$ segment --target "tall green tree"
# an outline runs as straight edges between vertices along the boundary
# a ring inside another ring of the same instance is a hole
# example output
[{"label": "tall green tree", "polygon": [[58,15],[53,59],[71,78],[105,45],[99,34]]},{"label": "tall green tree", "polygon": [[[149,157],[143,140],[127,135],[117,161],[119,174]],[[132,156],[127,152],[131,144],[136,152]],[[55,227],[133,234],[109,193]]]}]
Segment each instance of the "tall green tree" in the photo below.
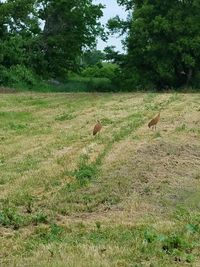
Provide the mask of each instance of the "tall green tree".
[{"label": "tall green tree", "polygon": [[[126,69],[127,77],[132,79],[133,84],[149,87],[149,85],[158,87],[159,88],[175,86],[180,86],[192,84],[200,68],[200,0],[118,0],[119,4],[124,5],[132,14],[131,19],[128,24],[128,35],[126,42],[128,53],[126,60]],[[116,24],[112,27],[116,29],[121,24]],[[125,27],[122,23],[121,28]]]},{"label": "tall green tree", "polygon": [[35,38],[40,31],[39,23],[35,7],[35,0],[8,0],[0,3],[0,36],[1,40],[0,45],[0,83],[10,84],[18,79],[17,76],[21,76],[24,81],[25,74],[29,78],[31,72],[27,68],[32,69],[32,55],[35,53],[32,53],[33,49],[32,49]]},{"label": "tall green tree", "polygon": [[8,69],[14,65],[20,64],[24,64],[28,65],[31,61],[31,47],[35,37],[41,31],[39,26],[39,22],[35,10],[35,5],[34,0],[8,0],[0,5],[0,12],[1,46],[1,56],[2,60],[1,64]]},{"label": "tall green tree", "polygon": [[102,5],[94,5],[92,0],[12,0],[8,0],[3,2],[0,1],[0,36],[1,40],[0,45],[0,77],[5,70],[9,75],[9,71],[16,67],[19,69],[22,65],[22,71],[27,68],[44,77],[65,77],[68,71],[77,69],[80,62],[80,58],[84,50],[95,45],[97,35],[103,34],[103,30],[98,20],[102,15]]},{"label": "tall green tree", "polygon": [[41,38],[41,49],[43,52],[45,64],[44,72],[45,71],[55,77],[60,76],[64,76],[69,69],[75,70],[78,66],[80,56],[83,52],[85,48],[91,47],[95,44],[97,35],[102,34],[102,29],[98,20],[103,15],[102,11],[103,5],[94,5],[92,0],[61,0],[59,1],[55,0],[43,1],[39,2],[41,7],[39,11],[40,18],[44,21],[44,29]]}]

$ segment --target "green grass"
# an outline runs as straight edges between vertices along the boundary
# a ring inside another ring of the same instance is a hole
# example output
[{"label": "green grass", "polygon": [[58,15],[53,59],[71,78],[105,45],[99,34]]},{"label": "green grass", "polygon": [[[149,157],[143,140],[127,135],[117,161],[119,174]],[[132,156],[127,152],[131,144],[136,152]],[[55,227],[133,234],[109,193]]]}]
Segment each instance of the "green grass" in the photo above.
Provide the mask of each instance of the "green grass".
[{"label": "green grass", "polygon": [[[0,95],[0,187],[1,191],[0,202],[0,266],[20,266],[81,266],[199,266],[200,246],[199,192],[200,182],[199,175],[200,171],[199,160],[200,155],[199,134],[199,112],[200,94],[159,94],[155,93],[115,94],[56,94],[23,93],[19,94]],[[161,119],[155,132],[147,128],[148,121],[161,110]],[[99,118],[104,126],[99,136],[92,136],[93,126]]]},{"label": "green grass", "polygon": [[68,114],[64,113],[60,115],[58,115],[55,119],[55,120],[60,121],[72,120],[74,117],[72,114]]}]

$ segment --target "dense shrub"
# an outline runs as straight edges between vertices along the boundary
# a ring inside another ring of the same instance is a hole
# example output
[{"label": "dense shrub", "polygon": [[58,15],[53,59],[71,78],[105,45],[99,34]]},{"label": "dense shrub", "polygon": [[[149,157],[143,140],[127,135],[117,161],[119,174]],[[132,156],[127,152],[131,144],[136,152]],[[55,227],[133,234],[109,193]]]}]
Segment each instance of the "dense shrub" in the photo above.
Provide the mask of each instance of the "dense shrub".
[{"label": "dense shrub", "polygon": [[7,69],[3,67],[0,68],[0,84],[6,85],[9,86],[22,85],[29,86],[33,86],[35,85],[37,81],[36,77],[33,72],[29,69],[22,65],[18,65],[14,66],[9,69]]},{"label": "dense shrub", "polygon": [[108,63],[103,63],[102,65],[98,65],[92,66],[87,68],[82,71],[82,76],[85,77],[105,78],[112,79],[114,78],[119,70],[119,68],[116,64]]},{"label": "dense shrub", "polygon": [[98,78],[86,77],[82,77],[76,76],[78,77],[71,78],[66,81],[58,86],[54,86],[54,91],[71,92],[112,92],[117,91],[117,89],[113,82],[110,79],[106,78]]}]

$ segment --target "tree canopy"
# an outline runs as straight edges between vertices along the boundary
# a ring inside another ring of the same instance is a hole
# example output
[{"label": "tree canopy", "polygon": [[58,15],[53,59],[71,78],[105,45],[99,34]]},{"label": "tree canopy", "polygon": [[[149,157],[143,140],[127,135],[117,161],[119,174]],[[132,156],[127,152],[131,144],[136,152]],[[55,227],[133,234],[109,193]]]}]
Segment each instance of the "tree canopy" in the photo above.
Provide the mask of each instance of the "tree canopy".
[{"label": "tree canopy", "polygon": [[128,78],[131,79],[135,86],[155,86],[159,88],[188,85],[192,83],[199,71],[200,67],[200,2],[196,0],[127,0],[118,0],[119,5],[124,5],[131,15],[126,22],[121,21],[115,17],[109,22],[109,26],[112,31],[116,30],[127,30],[128,34],[126,40],[126,44],[128,52],[126,59],[125,70]]},{"label": "tree canopy", "polygon": [[94,46],[97,36],[102,34],[103,30],[98,20],[102,15],[102,5],[97,5],[93,4],[92,0],[62,0],[58,1],[54,0],[8,0],[0,5],[0,35],[1,39],[0,50],[1,75],[3,70],[15,67],[19,65],[24,66],[45,77],[64,77],[69,70],[77,68],[78,57],[83,53],[84,49]]}]

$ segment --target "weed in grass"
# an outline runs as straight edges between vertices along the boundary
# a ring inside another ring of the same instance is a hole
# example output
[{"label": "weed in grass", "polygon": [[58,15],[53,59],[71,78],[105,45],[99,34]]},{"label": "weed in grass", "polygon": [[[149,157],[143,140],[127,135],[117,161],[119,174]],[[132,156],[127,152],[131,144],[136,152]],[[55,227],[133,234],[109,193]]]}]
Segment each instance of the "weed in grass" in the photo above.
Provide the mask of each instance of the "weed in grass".
[{"label": "weed in grass", "polygon": [[186,130],[187,129],[186,124],[182,124],[181,126],[176,127],[175,131],[177,132],[181,132]]},{"label": "weed in grass", "polygon": [[187,223],[186,228],[189,234],[190,233],[199,233],[200,231],[200,225],[198,224],[188,224]]},{"label": "weed in grass", "polygon": [[80,134],[78,132],[74,133],[73,133],[66,131],[67,132],[63,132],[63,134],[65,138],[64,140],[66,144],[72,144],[73,142],[77,141],[78,138],[80,138]]},{"label": "weed in grass", "polygon": [[[8,173],[2,176],[0,176],[0,185],[4,185],[9,184],[9,183],[13,178],[14,177],[10,174]],[[0,167],[2,166],[6,166],[3,164],[1,165],[0,163]]]},{"label": "weed in grass", "polygon": [[62,121],[71,120],[75,118],[75,115],[68,113],[64,113],[61,115],[56,116],[55,120],[58,121]]},{"label": "weed in grass", "polygon": [[7,126],[7,130],[11,130],[19,132],[21,132],[28,128],[28,125],[26,124],[20,124],[22,123],[18,124],[13,122],[9,122],[9,124]]},{"label": "weed in grass", "polygon": [[181,100],[181,95],[177,93],[173,93],[170,97],[168,101],[168,104],[173,103],[171,102],[176,102]]},{"label": "weed in grass", "polygon": [[79,166],[79,170],[78,168],[74,173],[74,174],[76,178],[79,182],[81,185],[85,185],[88,181],[90,181],[95,178],[97,171],[97,170],[96,166],[91,164],[89,165],[85,165],[87,164]]},{"label": "weed in grass", "polygon": [[200,174],[198,173],[197,173],[194,178],[197,180],[200,180]]},{"label": "weed in grass", "polygon": [[143,99],[143,102],[146,103],[152,102],[157,95],[156,93],[149,93],[145,95]]},{"label": "weed in grass", "polygon": [[101,226],[101,222],[97,221],[95,223],[97,229],[100,230]]},{"label": "weed in grass", "polygon": [[143,191],[145,195],[150,195],[151,191],[151,188],[148,186],[146,186]]},{"label": "weed in grass", "polygon": [[[86,230],[86,225],[82,222],[78,222],[80,223],[76,223],[78,224],[76,225],[79,230],[81,231]],[[69,229],[70,231],[68,232],[72,232],[71,229]]]},{"label": "weed in grass", "polygon": [[145,109],[149,111],[159,111],[161,107],[161,104],[155,103],[146,103],[145,105]]},{"label": "weed in grass", "polygon": [[33,205],[32,199],[29,199],[26,204],[26,209],[27,213],[32,213],[32,209]]},{"label": "weed in grass", "polygon": [[178,250],[185,250],[191,248],[191,244],[189,244],[183,236],[176,234],[172,234],[170,235],[164,239],[162,246],[163,251],[168,254],[172,254]]},{"label": "weed in grass", "polygon": [[48,219],[47,215],[42,213],[39,213],[32,216],[32,223],[33,221],[34,225],[37,225],[41,223],[46,223],[44,224],[48,223]]},{"label": "weed in grass", "polygon": [[108,118],[103,118],[102,117],[101,122],[103,126],[109,125],[114,123],[114,121],[112,119]]},{"label": "weed in grass", "polygon": [[39,159],[35,156],[31,155],[27,155],[20,163],[19,161],[17,165],[16,163],[16,171],[20,173],[22,173],[29,170],[34,169],[36,168],[39,163]]},{"label": "weed in grass", "polygon": [[30,101],[26,101],[26,104],[29,106],[36,106],[42,108],[40,107],[44,108],[48,107],[49,104],[47,100],[39,98],[38,99],[30,98]]},{"label": "weed in grass", "polygon": [[190,131],[188,132],[194,133],[200,136],[200,129],[198,128],[191,128],[187,130]]},{"label": "weed in grass", "polygon": [[6,136],[0,136],[0,143],[2,143],[6,140]]},{"label": "weed in grass", "polygon": [[22,226],[26,225],[26,224],[28,221],[30,219],[17,213],[17,211],[13,208],[4,208],[0,213],[0,225],[7,227],[13,227],[14,230],[16,230],[20,228]]},{"label": "weed in grass", "polygon": [[66,184],[62,190],[62,191],[71,193],[76,191],[76,190],[80,188],[80,184],[78,183],[70,183]]},{"label": "weed in grass", "polygon": [[88,160],[89,160],[88,156],[84,154],[85,155],[81,155],[80,160],[78,166],[78,168],[74,171],[74,175],[79,183],[82,185],[86,185],[87,183],[88,182],[95,178],[97,174],[98,170],[97,165],[94,163],[89,163]]},{"label": "weed in grass", "polygon": [[112,193],[114,194],[111,194],[104,198],[103,202],[101,202],[107,206],[107,208],[108,208],[113,205],[115,205],[119,203],[120,201],[121,200],[119,195]]},{"label": "weed in grass", "polygon": [[3,177],[1,177],[0,180],[0,185],[2,185],[6,184],[6,179]]},{"label": "weed in grass", "polygon": [[61,242],[62,240],[62,236],[64,231],[63,227],[60,226],[55,223],[52,223],[49,228],[43,227],[37,229],[36,233],[37,237],[41,240],[43,244],[46,244],[52,242]]},{"label": "weed in grass", "polygon": [[162,136],[160,132],[156,132],[156,134],[155,132],[153,138],[157,139],[155,138],[161,138]]},{"label": "weed in grass", "polygon": [[192,263],[195,262],[195,256],[191,254],[187,254],[189,255],[186,255],[185,261],[188,263]]},{"label": "weed in grass", "polygon": [[140,140],[140,139],[139,135],[133,135],[132,138],[134,140]]},{"label": "weed in grass", "polygon": [[144,231],[144,238],[147,243],[151,243],[155,241],[157,238],[157,234],[151,229],[147,229],[145,230]]}]

